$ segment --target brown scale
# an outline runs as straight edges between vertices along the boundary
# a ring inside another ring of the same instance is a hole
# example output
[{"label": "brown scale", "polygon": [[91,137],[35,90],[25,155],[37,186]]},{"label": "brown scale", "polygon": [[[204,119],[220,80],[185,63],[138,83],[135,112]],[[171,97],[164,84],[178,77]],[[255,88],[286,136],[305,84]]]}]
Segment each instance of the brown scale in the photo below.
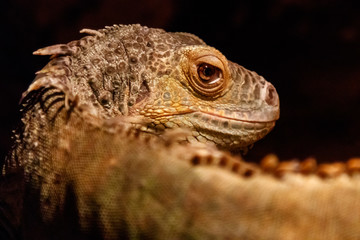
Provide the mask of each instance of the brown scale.
[{"label": "brown scale", "polygon": [[316,159],[312,157],[309,157],[304,160],[305,161],[300,162],[300,172],[305,175],[314,174],[316,171],[317,167],[317,163]]},{"label": "brown scale", "polygon": [[277,177],[281,177],[288,173],[294,173],[299,172],[299,165],[300,167],[299,161],[295,160],[289,160],[291,161],[286,161],[280,162],[276,169],[275,168],[274,175]]},{"label": "brown scale", "polygon": [[329,178],[334,178],[339,176],[343,174],[347,174],[351,176],[360,174],[360,158],[351,158],[345,163],[341,162],[317,164],[316,158],[310,157],[302,161],[297,160],[283,161],[279,161],[278,157],[274,154],[267,154],[261,161],[259,166],[264,173],[270,174],[280,178],[287,174],[296,173],[301,174],[305,176],[310,175],[316,175],[324,179]]},{"label": "brown scale", "polygon": [[253,164],[244,162],[241,158],[233,156],[229,155],[231,154],[222,153],[221,156],[216,156],[210,153],[211,154],[206,155],[196,154],[191,158],[190,163],[195,166],[217,166],[221,168],[229,170],[234,173],[240,175],[244,177],[250,177],[257,173],[259,173],[259,169],[254,165]]},{"label": "brown scale", "polygon": [[360,158],[350,158],[347,162],[347,170],[350,175],[360,174]]},{"label": "brown scale", "polygon": [[261,160],[260,165],[261,169],[265,172],[270,173],[274,172],[275,170],[279,164],[279,160],[277,156],[278,155],[272,154],[268,154]]},{"label": "brown scale", "polygon": [[126,55],[128,59],[128,63],[127,63],[130,74],[128,72],[128,77],[126,81],[129,88],[129,97],[127,103],[129,107],[133,106],[137,101],[137,100],[141,86],[143,83],[143,77],[141,77],[145,75],[147,64],[146,64],[148,53],[154,50],[146,45],[147,42],[143,40],[147,38],[148,31],[142,31],[139,29],[135,29],[138,33],[136,40],[131,35],[121,39],[123,44]]},{"label": "brown scale", "polygon": [[331,178],[339,176],[344,173],[346,173],[346,167],[345,163],[337,162],[338,163],[324,164],[320,164],[318,167],[317,171],[317,175],[323,178]]}]

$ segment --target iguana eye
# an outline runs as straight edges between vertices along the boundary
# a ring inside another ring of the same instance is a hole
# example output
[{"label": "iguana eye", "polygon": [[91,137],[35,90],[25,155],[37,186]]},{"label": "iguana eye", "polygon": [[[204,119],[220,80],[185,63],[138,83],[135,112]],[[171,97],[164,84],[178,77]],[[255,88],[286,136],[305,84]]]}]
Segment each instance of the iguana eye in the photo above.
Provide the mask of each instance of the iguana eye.
[{"label": "iguana eye", "polygon": [[206,63],[202,63],[198,65],[198,70],[197,70],[199,78],[206,84],[215,84],[221,81],[222,75],[223,75],[221,70],[218,68],[212,65]]},{"label": "iguana eye", "polygon": [[230,88],[232,81],[227,59],[219,52],[211,47],[203,46],[197,47],[190,47],[183,50],[184,56],[181,65],[187,81],[186,83],[194,92],[197,96],[206,98],[210,100],[221,96],[227,92]]}]

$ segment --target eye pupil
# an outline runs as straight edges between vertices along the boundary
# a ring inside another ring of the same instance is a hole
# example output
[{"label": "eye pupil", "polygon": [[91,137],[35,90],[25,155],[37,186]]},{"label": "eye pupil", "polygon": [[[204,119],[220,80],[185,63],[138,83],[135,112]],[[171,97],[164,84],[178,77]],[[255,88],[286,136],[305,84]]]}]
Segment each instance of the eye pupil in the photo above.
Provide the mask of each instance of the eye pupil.
[{"label": "eye pupil", "polygon": [[207,65],[205,65],[203,70],[203,74],[206,76],[210,76],[214,74],[214,68]]},{"label": "eye pupil", "polygon": [[222,73],[221,70],[216,67],[206,63],[203,63],[198,66],[198,74],[200,79],[204,82],[211,84],[218,82],[221,78],[222,77]]}]

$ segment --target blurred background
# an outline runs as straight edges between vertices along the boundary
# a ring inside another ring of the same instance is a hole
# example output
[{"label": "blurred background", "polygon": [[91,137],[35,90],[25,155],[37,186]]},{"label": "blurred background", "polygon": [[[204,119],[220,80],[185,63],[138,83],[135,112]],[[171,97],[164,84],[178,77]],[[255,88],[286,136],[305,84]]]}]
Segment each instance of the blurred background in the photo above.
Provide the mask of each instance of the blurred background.
[{"label": "blurred background", "polygon": [[246,158],[253,161],[257,161],[266,154],[274,152],[283,160],[296,158],[301,159],[312,156],[321,161],[344,161],[351,157],[360,156],[360,1],[328,0],[280,0],[258,1],[248,0],[224,1],[128,0],[65,0],[59,1],[37,0],[16,0],[4,1],[0,3],[1,82],[0,141],[0,156],[2,160],[10,146],[11,130],[15,127],[20,118],[18,103],[22,93],[33,80],[35,72],[43,67],[48,61],[48,57],[33,56],[32,52],[38,48],[59,43],[65,43],[83,37],[78,31],[83,28],[102,29],[105,25],[138,23],[171,31],[191,32],[199,36],[208,44],[217,48],[229,59],[255,71],[274,84],[280,96],[281,106],[281,117],[273,131],[266,137],[255,145]]}]

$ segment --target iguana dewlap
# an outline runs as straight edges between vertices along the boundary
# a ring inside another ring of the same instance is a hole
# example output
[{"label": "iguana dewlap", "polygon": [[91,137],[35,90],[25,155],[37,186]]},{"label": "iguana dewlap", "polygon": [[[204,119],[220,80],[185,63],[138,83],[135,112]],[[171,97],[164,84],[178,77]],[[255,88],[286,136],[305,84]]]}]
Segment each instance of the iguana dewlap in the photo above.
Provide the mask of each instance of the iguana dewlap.
[{"label": "iguana dewlap", "polygon": [[228,60],[217,50],[208,46],[200,39],[194,35],[186,33],[169,33],[162,30],[149,28],[138,25],[115,26],[97,31],[91,30],[82,30],[93,35],[71,43],[52,46],[38,50],[35,55],[57,55],[38,75],[28,92],[45,85],[64,85],[71,89],[71,93],[78,98],[79,104],[86,104],[96,116],[106,119],[120,115],[143,117],[146,122],[151,123],[148,127],[158,129],[184,127],[192,130],[192,136],[187,137],[188,141],[213,142],[227,149],[243,148],[255,142],[266,135],[274,126],[275,122],[279,117],[279,99],[275,88],[261,76],[239,65]]}]

